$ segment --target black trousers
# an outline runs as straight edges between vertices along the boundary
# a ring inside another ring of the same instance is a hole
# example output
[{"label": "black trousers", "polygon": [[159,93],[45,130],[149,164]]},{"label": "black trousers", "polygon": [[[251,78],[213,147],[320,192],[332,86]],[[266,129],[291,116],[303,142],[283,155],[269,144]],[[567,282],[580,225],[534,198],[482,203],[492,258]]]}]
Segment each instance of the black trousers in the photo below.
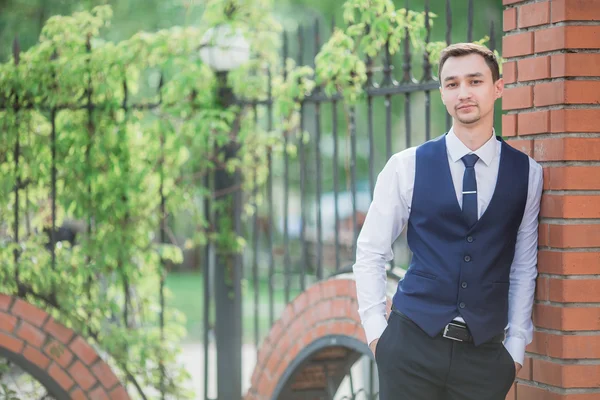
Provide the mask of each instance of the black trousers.
[{"label": "black trousers", "polygon": [[388,326],[379,339],[375,353],[379,379],[379,400],[504,400],[515,379],[515,370],[514,361],[502,343],[487,343],[476,347],[474,344],[447,339],[440,336],[432,338],[407,317],[396,312],[392,312],[388,321]]}]

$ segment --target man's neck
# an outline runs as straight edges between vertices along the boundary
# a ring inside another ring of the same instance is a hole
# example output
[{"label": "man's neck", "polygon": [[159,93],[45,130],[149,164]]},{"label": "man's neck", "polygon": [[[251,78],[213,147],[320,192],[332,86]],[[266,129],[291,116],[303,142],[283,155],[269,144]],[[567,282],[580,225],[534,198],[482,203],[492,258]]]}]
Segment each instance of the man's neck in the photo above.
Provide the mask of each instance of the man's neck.
[{"label": "man's neck", "polygon": [[488,123],[482,124],[476,124],[476,126],[466,126],[455,122],[452,128],[455,134],[463,144],[473,151],[475,151],[485,144],[490,139],[493,134],[493,124]]}]

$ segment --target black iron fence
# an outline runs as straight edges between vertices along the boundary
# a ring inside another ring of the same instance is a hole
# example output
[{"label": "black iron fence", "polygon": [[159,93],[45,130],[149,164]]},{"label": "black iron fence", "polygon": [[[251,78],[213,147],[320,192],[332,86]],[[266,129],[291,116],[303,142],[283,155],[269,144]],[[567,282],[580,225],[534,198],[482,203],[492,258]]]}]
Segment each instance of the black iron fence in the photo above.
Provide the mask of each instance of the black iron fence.
[{"label": "black iron fence", "polygon": [[[244,265],[245,276],[254,293],[252,307],[244,310],[253,314],[252,338],[244,337],[258,348],[263,338],[286,304],[313,283],[337,275],[351,273],[357,238],[369,205],[378,173],[392,154],[443,134],[451,127],[451,120],[438,95],[439,83],[428,52],[414,50],[409,40],[404,40],[400,52],[392,56],[387,45],[385,52],[374,59],[366,59],[368,77],[363,100],[352,106],[346,105],[340,95],[328,96],[318,87],[302,102],[299,135],[284,138],[284,146],[295,145],[296,153],[293,157],[286,152],[281,157],[270,160],[270,176],[265,189],[265,204],[255,206],[259,211],[246,227],[245,236],[250,238]],[[445,17],[436,17],[436,25],[444,28],[444,42],[474,41],[488,35],[487,46],[494,51],[501,24],[501,8],[486,10],[485,14],[492,17],[483,24],[475,24],[475,2],[471,0],[456,2],[445,0]],[[323,30],[331,31],[333,26],[317,19],[314,23],[283,35],[282,60],[293,57],[298,65],[311,65],[323,41]],[[389,272],[393,275],[407,266],[411,256],[403,233],[394,245],[395,260],[390,263]],[[429,1],[406,9],[425,12],[426,44],[433,38]],[[254,105],[264,124],[272,123],[270,98]],[[466,25],[466,32],[458,35],[452,25]],[[467,15],[453,15],[453,5]],[[266,297],[260,297],[261,290],[267,291]]]}]

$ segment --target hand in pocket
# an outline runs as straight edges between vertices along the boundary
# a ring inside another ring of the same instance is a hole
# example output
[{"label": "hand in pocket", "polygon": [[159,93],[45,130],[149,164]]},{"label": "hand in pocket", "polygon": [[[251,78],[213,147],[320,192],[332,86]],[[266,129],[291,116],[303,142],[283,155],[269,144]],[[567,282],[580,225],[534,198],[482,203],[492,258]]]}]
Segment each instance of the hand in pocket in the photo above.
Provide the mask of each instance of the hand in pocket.
[{"label": "hand in pocket", "polygon": [[374,339],[369,345],[370,348],[374,356],[376,356],[376,349],[379,339]]}]

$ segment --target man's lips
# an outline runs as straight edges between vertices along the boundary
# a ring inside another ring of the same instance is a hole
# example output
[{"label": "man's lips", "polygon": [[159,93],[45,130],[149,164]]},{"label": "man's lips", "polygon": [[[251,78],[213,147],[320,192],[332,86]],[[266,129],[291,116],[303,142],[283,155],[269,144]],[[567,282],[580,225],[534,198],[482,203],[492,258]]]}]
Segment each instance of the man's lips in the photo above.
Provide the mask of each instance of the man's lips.
[{"label": "man's lips", "polygon": [[460,106],[457,108],[458,110],[474,107],[476,107],[476,105],[472,104],[468,105],[464,105]]}]

